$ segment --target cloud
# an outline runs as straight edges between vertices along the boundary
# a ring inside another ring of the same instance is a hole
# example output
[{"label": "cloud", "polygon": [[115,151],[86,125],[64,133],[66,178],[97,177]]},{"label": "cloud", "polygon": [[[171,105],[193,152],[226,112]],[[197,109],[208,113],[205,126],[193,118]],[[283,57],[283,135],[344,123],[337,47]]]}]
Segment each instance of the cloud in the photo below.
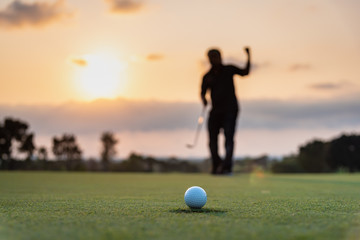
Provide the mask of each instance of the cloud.
[{"label": "cloud", "polygon": [[313,89],[326,90],[331,90],[341,88],[341,86],[342,85],[333,83],[327,82],[329,83],[321,83],[312,85],[309,87]]},{"label": "cloud", "polygon": [[154,53],[152,54],[147,55],[146,59],[149,61],[156,61],[161,60],[165,57],[163,56],[165,55],[159,54]]},{"label": "cloud", "polygon": [[[137,101],[122,99],[115,100],[99,100],[88,103],[73,102],[55,106],[14,106],[0,105],[0,121],[7,116],[18,118],[28,122],[35,132],[41,134],[60,134],[66,132],[81,134],[99,133],[106,130],[115,131],[164,131],[184,129],[194,130],[201,111],[201,103],[183,102]],[[358,97],[327,100],[305,101],[290,100],[286,101],[264,99],[260,100],[246,100],[241,102],[241,110],[239,123],[240,129],[266,129],[270,130],[291,129],[306,129],[329,128],[327,129],[358,126],[360,117],[360,107]]]},{"label": "cloud", "polygon": [[336,90],[341,89],[350,85],[351,84],[347,81],[341,81],[336,83],[330,82],[326,82],[314,84],[309,86],[311,89],[318,90]]},{"label": "cloud", "polygon": [[38,26],[42,26],[58,20],[64,17],[67,17],[71,15],[70,13],[66,8],[64,4],[65,0],[58,0],[53,3],[40,2],[26,3],[20,0],[15,0],[9,4],[6,8],[0,11],[0,25],[13,28],[22,27],[26,25]]},{"label": "cloud", "polygon": [[355,126],[359,125],[360,113],[359,96],[355,96],[353,97],[339,97],[338,99],[322,100],[289,100],[285,101],[275,100],[270,100],[244,101],[244,113],[242,125],[246,128],[262,128],[275,129],[298,128],[312,129],[319,128],[338,128],[350,126]]},{"label": "cloud", "polygon": [[144,131],[163,130],[187,128],[194,128],[197,122],[197,118],[201,110],[201,105],[192,103],[178,103],[151,101],[131,101],[122,99],[116,100],[99,100],[89,103],[72,102],[57,106],[20,106],[14,107],[4,106],[0,106],[0,122],[4,116],[12,116],[26,120],[36,129],[45,133],[71,132],[86,133],[99,132],[107,129],[115,131]]},{"label": "cloud", "polygon": [[290,66],[289,67],[289,71],[293,72],[300,71],[305,71],[313,69],[311,68],[313,67],[309,64],[299,63],[295,63],[297,64],[294,64]]},{"label": "cloud", "polygon": [[87,61],[85,59],[79,58],[75,58],[71,60],[72,62],[73,63],[79,66],[83,67],[88,65]]},{"label": "cloud", "polygon": [[117,13],[130,13],[139,11],[143,6],[143,3],[139,0],[106,0],[110,5],[111,11]]}]

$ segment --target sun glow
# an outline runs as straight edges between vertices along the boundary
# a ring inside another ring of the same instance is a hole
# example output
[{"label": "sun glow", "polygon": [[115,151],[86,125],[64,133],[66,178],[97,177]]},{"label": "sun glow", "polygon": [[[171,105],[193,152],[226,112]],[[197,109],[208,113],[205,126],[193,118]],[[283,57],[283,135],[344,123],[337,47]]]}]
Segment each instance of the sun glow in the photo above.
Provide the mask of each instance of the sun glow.
[{"label": "sun glow", "polygon": [[80,67],[76,78],[78,82],[78,86],[83,95],[85,99],[108,98],[113,98],[118,96],[124,89],[125,82],[125,78],[123,73],[126,65],[114,56],[109,54],[88,54],[79,58],[71,60]]}]

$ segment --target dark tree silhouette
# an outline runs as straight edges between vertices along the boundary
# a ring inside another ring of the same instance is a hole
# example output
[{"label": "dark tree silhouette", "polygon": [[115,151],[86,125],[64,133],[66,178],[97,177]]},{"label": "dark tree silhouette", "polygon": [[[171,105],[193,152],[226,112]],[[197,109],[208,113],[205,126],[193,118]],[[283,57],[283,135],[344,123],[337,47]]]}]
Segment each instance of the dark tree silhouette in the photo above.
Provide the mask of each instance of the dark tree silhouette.
[{"label": "dark tree silhouette", "polygon": [[127,160],[123,162],[122,163],[122,167],[123,167],[125,171],[136,172],[142,172],[146,171],[147,162],[145,160],[143,156],[135,153],[131,153]]},{"label": "dark tree silhouette", "polygon": [[38,148],[38,160],[47,160],[48,158],[48,153],[46,147],[42,146],[43,147]]},{"label": "dark tree silhouette", "polygon": [[329,149],[326,160],[329,165],[332,169],[337,169],[341,167],[348,168],[350,172],[354,172],[360,169],[360,136],[356,135],[343,135],[331,141]]},{"label": "dark tree silhouette", "polygon": [[11,135],[9,131],[3,126],[0,125],[0,159],[2,160],[6,160],[10,159],[11,155]]},{"label": "dark tree silhouette", "polygon": [[26,131],[28,128],[28,124],[24,122],[18,120],[14,120],[10,118],[6,118],[4,124],[5,129],[7,129],[11,135],[12,138],[18,141],[21,141],[24,135],[26,135]]},{"label": "dark tree silhouette", "polygon": [[115,147],[118,142],[113,133],[109,132],[104,132],[101,137],[102,148],[101,155],[101,159],[103,166],[104,170],[109,170],[109,165],[111,161],[115,156],[116,155],[116,151]]},{"label": "dark tree silhouette", "polygon": [[14,140],[20,143],[19,149],[18,147],[19,152],[27,153],[27,159],[31,159],[30,158],[35,148],[33,141],[34,133],[27,133],[28,124],[24,122],[19,120],[15,120],[11,118],[5,118],[4,124],[0,124],[0,159],[5,160],[10,160],[12,153],[12,144]]},{"label": "dark tree silhouette", "polygon": [[67,170],[71,170],[75,169],[81,160],[81,156],[82,152],[77,144],[75,136],[70,134],[65,134],[61,137],[54,137],[53,139],[53,143],[52,150],[54,154],[58,159],[58,160],[62,160],[66,162],[66,166]]},{"label": "dark tree silhouette", "polygon": [[304,172],[298,161],[298,156],[296,155],[291,155],[287,156],[284,156],[282,160],[280,161],[273,161],[273,162],[271,166],[271,171],[275,173],[297,173]]},{"label": "dark tree silhouette", "polygon": [[317,140],[313,140],[315,141],[310,142],[305,145],[300,147],[298,159],[300,166],[307,172],[325,172],[329,170],[329,168],[325,160],[328,146],[328,143]]},{"label": "dark tree silhouette", "polygon": [[24,136],[21,144],[18,150],[20,151],[18,152],[22,152],[27,154],[26,160],[28,160],[28,162],[31,158],[35,149],[35,144],[34,146],[33,140],[34,134],[30,134],[25,136]]}]

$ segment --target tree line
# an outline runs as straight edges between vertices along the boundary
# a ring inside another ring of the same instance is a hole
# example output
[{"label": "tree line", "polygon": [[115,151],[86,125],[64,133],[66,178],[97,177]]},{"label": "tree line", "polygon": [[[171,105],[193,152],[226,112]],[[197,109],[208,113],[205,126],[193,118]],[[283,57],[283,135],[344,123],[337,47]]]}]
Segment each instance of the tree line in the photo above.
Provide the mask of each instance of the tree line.
[{"label": "tree line", "polygon": [[[29,131],[29,124],[24,121],[8,117],[2,122],[0,122],[0,168],[5,169],[14,170],[20,168],[40,168],[46,165],[54,167],[62,165],[67,170],[79,169],[82,159],[82,151],[73,134],[64,134],[61,136],[54,136],[52,139],[52,145],[51,150],[57,160],[50,162],[49,159],[49,152],[45,146],[36,147],[34,143],[34,133]],[[118,141],[112,132],[104,132],[101,137],[102,146],[101,159],[103,168],[105,168],[110,159],[114,157],[116,153],[115,146]],[[14,152],[24,156],[22,160],[18,157],[14,157]]]},{"label": "tree line", "polygon": [[342,134],[342,135],[331,140],[325,141],[315,139],[299,147],[299,150],[298,154],[287,156],[280,161],[274,162],[271,167],[271,170],[276,173],[288,172],[294,173],[292,172],[320,173],[344,171],[349,172],[356,172],[360,171],[360,135],[354,134]]},{"label": "tree line", "polygon": [[[35,134],[29,131],[29,125],[24,121],[7,117],[0,124],[0,170],[52,170],[85,171],[154,172],[209,172],[210,160],[198,161],[181,160],[174,157],[163,159],[157,159],[153,157],[132,153],[127,158],[122,161],[114,161],[116,154],[116,145],[120,142],[111,131],[107,131],[103,132],[100,137],[101,144],[100,161],[94,158],[87,159],[83,159],[82,152],[74,134],[65,134],[53,137],[51,150],[56,159],[49,160],[49,153],[47,148],[43,146],[36,147],[34,143]],[[348,135],[344,134],[339,137],[333,139],[329,141],[313,140],[299,147],[298,153],[289,156],[285,156],[278,160],[274,160],[265,155],[256,158],[248,157],[237,159],[234,163],[234,172],[240,172],[247,173],[257,171],[271,171],[275,173],[315,173],[345,171],[355,172],[360,170],[360,135],[352,134]],[[23,155],[22,160],[18,155]],[[16,158],[13,153],[17,153]]]},{"label": "tree line", "polygon": [[[0,170],[56,170],[79,171],[117,171],[124,172],[128,171],[137,172],[199,172],[199,167],[195,164],[184,160],[180,160],[174,157],[160,160],[152,157],[146,157],[135,153],[131,153],[128,158],[122,161],[114,161],[116,154],[116,145],[120,142],[111,131],[102,132],[100,139],[101,145],[100,161],[94,158],[83,160],[82,151],[76,139],[76,136],[72,134],[65,134],[53,137],[51,150],[56,159],[49,161],[49,153],[45,146],[36,147],[34,143],[34,138],[35,134],[29,131],[29,125],[24,121],[11,118],[5,118],[3,122],[0,122]],[[14,157],[14,153],[25,155],[22,160],[18,157]]]}]

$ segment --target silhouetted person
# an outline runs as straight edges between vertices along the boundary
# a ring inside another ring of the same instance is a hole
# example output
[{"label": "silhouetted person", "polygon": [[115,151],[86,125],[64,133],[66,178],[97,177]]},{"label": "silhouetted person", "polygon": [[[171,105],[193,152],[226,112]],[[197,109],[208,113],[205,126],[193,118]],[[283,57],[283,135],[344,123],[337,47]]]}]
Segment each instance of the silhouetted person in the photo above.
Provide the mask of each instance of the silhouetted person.
[{"label": "silhouetted person", "polygon": [[[231,65],[223,65],[220,51],[216,49],[212,49],[208,51],[208,56],[211,68],[203,77],[201,88],[201,98],[205,107],[207,104],[206,94],[209,89],[211,93],[212,110],[211,108],[208,120],[209,144],[212,160],[212,174],[232,174],[234,142],[234,138],[239,107],[234,88],[233,77],[235,75],[245,76],[249,74],[250,68],[250,52],[249,48],[245,48],[248,58],[247,64],[244,69]],[[225,136],[225,145],[226,155],[224,160],[221,159],[218,152],[218,136],[222,128]]]}]

